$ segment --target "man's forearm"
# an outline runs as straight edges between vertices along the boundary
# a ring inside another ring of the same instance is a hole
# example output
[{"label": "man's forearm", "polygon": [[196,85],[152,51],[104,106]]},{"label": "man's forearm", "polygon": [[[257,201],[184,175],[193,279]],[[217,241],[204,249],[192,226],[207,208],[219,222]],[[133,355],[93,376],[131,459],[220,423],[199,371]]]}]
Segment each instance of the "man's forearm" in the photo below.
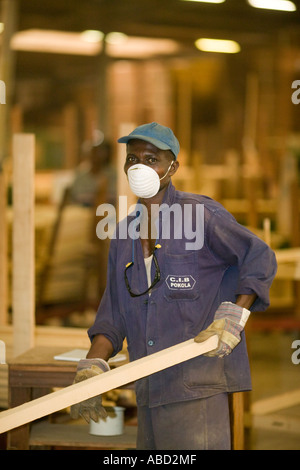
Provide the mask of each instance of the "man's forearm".
[{"label": "man's forearm", "polygon": [[252,305],[256,299],[258,295],[254,294],[246,295],[248,294],[242,294],[237,297],[236,304],[237,305],[243,308],[245,308],[249,310]]},{"label": "man's forearm", "polygon": [[111,342],[105,336],[100,334],[101,335],[97,335],[93,338],[91,346],[89,351],[86,357],[89,359],[92,358],[100,358],[105,360],[106,362],[110,358],[113,353],[113,346]]}]

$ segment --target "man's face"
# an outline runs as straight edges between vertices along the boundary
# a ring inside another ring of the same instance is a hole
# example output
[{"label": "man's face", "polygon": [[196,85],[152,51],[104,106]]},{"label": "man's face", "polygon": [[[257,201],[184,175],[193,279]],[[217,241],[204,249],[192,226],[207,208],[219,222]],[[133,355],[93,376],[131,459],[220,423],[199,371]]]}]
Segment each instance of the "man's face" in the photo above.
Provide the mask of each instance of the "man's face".
[{"label": "man's face", "polygon": [[171,151],[161,150],[152,144],[148,142],[137,139],[128,141],[127,147],[126,162],[125,160],[124,170],[126,174],[130,167],[136,164],[143,164],[149,166],[155,170],[161,179],[166,173],[171,163],[173,163],[166,177],[162,180],[163,186],[169,183],[170,177],[177,171],[178,165],[178,161],[173,161],[174,157]]}]

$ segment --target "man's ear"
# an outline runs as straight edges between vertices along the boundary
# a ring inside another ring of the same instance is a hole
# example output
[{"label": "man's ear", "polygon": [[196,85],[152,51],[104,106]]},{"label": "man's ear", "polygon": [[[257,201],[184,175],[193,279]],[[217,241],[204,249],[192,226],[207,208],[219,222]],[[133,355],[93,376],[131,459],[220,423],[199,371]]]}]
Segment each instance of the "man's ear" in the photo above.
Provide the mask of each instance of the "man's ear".
[{"label": "man's ear", "polygon": [[175,159],[172,163],[172,165],[169,172],[169,175],[172,176],[176,173],[179,167],[179,162],[176,160]]}]

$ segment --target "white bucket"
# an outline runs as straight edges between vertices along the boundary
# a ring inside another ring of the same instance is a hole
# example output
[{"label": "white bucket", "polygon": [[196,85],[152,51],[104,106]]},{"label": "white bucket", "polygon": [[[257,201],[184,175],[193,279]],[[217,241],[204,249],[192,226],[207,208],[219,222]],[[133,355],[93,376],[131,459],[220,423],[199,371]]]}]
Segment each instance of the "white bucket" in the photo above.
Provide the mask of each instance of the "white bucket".
[{"label": "white bucket", "polygon": [[119,435],[123,434],[124,430],[124,412],[125,408],[116,406],[117,407],[109,407],[105,408],[107,413],[107,417],[105,419],[101,419],[97,422],[90,420],[89,433],[93,435],[104,436],[108,436]]}]

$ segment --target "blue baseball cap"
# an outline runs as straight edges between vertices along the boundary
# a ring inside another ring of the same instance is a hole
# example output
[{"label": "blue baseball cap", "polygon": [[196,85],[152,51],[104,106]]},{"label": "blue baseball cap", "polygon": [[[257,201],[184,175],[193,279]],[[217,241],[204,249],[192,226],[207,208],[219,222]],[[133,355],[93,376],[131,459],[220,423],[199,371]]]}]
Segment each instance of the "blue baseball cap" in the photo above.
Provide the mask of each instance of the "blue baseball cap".
[{"label": "blue baseball cap", "polygon": [[118,140],[119,143],[127,143],[131,140],[136,139],[143,140],[150,143],[154,145],[158,148],[162,150],[171,150],[175,157],[176,160],[180,149],[179,143],[173,132],[170,128],[163,126],[155,122],[150,123],[139,126],[135,129],[128,135],[120,138]]}]

